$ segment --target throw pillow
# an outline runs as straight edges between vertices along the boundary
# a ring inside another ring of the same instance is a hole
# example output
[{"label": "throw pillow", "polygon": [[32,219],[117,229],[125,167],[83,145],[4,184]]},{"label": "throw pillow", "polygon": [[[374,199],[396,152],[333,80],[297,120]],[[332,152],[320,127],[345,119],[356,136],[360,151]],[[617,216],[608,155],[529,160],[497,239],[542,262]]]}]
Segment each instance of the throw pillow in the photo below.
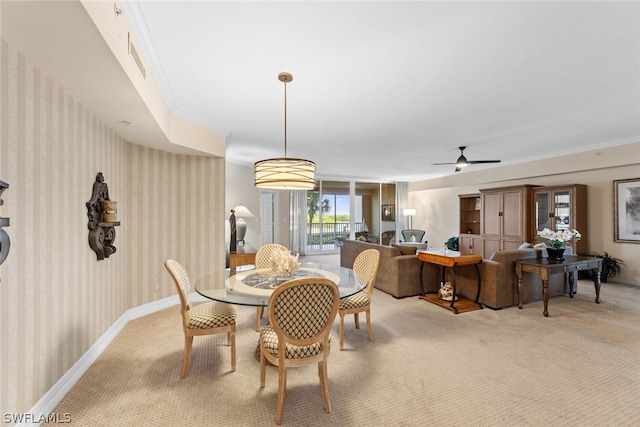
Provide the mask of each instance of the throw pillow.
[{"label": "throw pillow", "polygon": [[401,255],[415,255],[417,251],[417,248],[413,246],[409,246],[393,244],[391,246],[396,248],[400,251]]}]

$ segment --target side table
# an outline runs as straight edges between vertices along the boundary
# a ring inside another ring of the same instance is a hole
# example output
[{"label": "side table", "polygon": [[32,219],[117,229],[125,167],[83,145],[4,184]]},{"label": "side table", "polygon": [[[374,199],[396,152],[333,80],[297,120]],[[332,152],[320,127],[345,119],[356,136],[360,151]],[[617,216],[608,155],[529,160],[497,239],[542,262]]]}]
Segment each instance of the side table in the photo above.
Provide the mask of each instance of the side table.
[{"label": "side table", "polygon": [[449,272],[453,289],[453,295],[451,303],[449,307],[456,315],[460,311],[454,306],[457,296],[457,292],[454,267],[465,265],[474,265],[476,270],[478,280],[477,283],[477,294],[474,302],[478,305],[478,308],[483,308],[482,304],[478,302],[481,289],[481,278],[478,264],[482,263],[482,257],[479,255],[463,255],[455,251],[435,251],[418,251],[418,257],[423,263],[421,270],[421,278],[423,294],[420,298],[428,300],[425,296],[422,274],[424,263],[431,263],[441,266],[442,284],[445,282],[445,267]]},{"label": "side table", "polygon": [[229,253],[228,267],[231,268],[249,264],[255,264],[255,261],[257,249],[250,244],[246,244],[242,246],[237,246],[236,251]]},{"label": "side table", "polygon": [[[567,275],[573,276],[579,271],[594,270],[594,283],[596,295],[595,303],[600,303],[599,297],[601,284],[600,279],[600,272],[602,269],[602,259],[593,257],[566,255],[564,261],[555,261],[548,258],[532,259],[522,260],[516,262],[516,267],[518,302],[519,309],[524,308],[521,301],[522,287],[522,274],[526,272],[537,274],[541,277],[544,309],[542,314],[546,317],[549,317],[548,308],[548,279],[550,275],[557,274],[565,274],[565,281]],[[573,277],[570,277],[570,296],[573,297]]]}]

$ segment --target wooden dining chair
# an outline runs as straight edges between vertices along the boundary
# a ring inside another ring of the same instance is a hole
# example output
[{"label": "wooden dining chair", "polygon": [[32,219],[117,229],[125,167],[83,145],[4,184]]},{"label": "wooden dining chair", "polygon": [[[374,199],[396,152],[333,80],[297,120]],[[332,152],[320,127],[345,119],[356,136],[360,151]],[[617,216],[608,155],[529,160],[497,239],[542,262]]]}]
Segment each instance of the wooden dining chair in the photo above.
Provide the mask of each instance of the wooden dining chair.
[{"label": "wooden dining chair", "polygon": [[235,337],[236,331],[237,312],[236,307],[230,304],[212,301],[192,306],[189,296],[190,290],[190,281],[186,269],[178,262],[168,258],[164,263],[175,284],[180,300],[182,321],[185,340],[184,356],[181,374],[181,378],[185,378],[189,369],[193,340],[193,336],[227,333],[227,341],[231,348],[231,371],[236,371],[236,341]]},{"label": "wooden dining chair", "polygon": [[317,363],[324,410],[329,413],[331,409],[328,386],[327,365],[329,350],[331,328],[339,308],[339,293],[337,285],[329,279],[318,277],[305,277],[285,282],[274,290],[269,300],[268,309],[269,324],[260,329],[259,347],[260,351],[260,387],[265,387],[265,373],[267,361],[278,367],[278,392],[275,422],[281,424],[284,406],[286,383],[286,371],[288,367],[296,367]]},{"label": "wooden dining chair", "polygon": [[[272,269],[271,260],[272,254],[277,251],[284,251],[289,252],[289,249],[282,245],[278,244],[267,244],[262,246],[257,250],[255,260],[255,265],[256,269]],[[256,331],[259,331],[261,326],[261,321],[264,311],[264,307],[258,305],[256,315]]]},{"label": "wooden dining chair", "polygon": [[380,252],[376,249],[368,249],[361,252],[354,261],[353,270],[356,277],[361,283],[366,284],[366,288],[352,296],[341,299],[339,304],[340,326],[339,340],[340,350],[343,351],[344,333],[344,317],[348,314],[354,314],[355,327],[359,330],[359,312],[366,312],[367,327],[370,341],[374,343],[374,338],[371,323],[370,313],[371,301],[380,261]]}]

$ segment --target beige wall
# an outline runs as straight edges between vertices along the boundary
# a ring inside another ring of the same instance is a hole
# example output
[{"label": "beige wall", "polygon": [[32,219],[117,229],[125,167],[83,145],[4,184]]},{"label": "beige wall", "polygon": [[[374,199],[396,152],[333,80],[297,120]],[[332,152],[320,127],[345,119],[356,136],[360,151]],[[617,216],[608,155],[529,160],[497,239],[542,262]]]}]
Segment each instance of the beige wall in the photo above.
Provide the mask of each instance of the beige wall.
[{"label": "beige wall", "polygon": [[548,186],[552,185],[583,184],[588,185],[588,227],[590,251],[602,252],[607,251],[610,255],[623,259],[625,263],[621,276],[610,280],[616,282],[640,285],[640,244],[622,243],[614,242],[613,209],[613,180],[640,178],[640,141],[613,147],[587,151],[547,160],[541,160],[476,172],[469,169],[454,176],[409,184],[409,204],[416,207],[417,213],[413,220],[414,228],[425,229],[429,244],[435,247],[442,247],[449,237],[458,235],[459,209],[458,194],[476,193],[481,189],[503,186],[525,184]]},{"label": "beige wall", "polygon": [[[0,216],[10,218],[11,224],[5,229],[11,238],[11,250],[0,271],[0,413],[23,413],[29,410],[116,321],[128,308],[176,294],[162,263],[169,256],[182,261],[195,277],[224,262],[224,159],[175,155],[127,143],[63,88],[58,86],[2,41],[0,67],[0,179],[11,186],[3,194]],[[116,254],[99,262],[88,244],[87,209],[85,204],[91,197],[93,183],[98,172],[102,172],[109,187],[110,199],[118,201],[118,217],[122,224],[116,231]]]},{"label": "beige wall", "polygon": [[[227,162],[226,167],[226,211],[227,221],[231,209],[239,204],[244,204],[256,216],[246,220],[247,226],[246,242],[257,248],[261,245],[260,231],[261,227],[260,217],[261,213],[260,199],[263,192],[273,194],[274,237],[272,242],[291,247],[289,220],[289,210],[290,190],[262,190],[254,187],[254,179],[253,168],[243,166]],[[229,230],[227,230],[227,242],[229,239]]]}]

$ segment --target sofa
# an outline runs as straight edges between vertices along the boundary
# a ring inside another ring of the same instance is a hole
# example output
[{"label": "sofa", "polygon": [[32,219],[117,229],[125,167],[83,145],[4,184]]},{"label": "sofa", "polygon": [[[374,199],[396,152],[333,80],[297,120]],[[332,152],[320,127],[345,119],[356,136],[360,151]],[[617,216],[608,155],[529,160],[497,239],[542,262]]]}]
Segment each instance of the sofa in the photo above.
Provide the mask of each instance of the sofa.
[{"label": "sofa", "polygon": [[[367,249],[377,249],[380,253],[380,262],[375,287],[397,298],[401,298],[423,294],[420,275],[422,263],[415,254],[403,255],[397,247],[377,244],[355,240],[344,239],[340,251],[340,265],[345,267],[352,268],[355,259],[359,253]],[[438,290],[439,286],[439,267],[432,265],[425,265],[423,276],[425,280],[425,288]]]},{"label": "sofa", "polygon": [[[436,293],[440,287],[441,271],[439,266],[427,263],[423,264],[416,255],[402,255],[398,247],[375,244],[352,240],[344,240],[340,253],[340,266],[353,268],[353,262],[359,253],[366,249],[374,248],[380,251],[380,263],[375,287],[397,298],[419,295],[423,293],[420,274],[422,269],[422,277],[425,293]],[[515,266],[516,261],[547,256],[543,249],[526,248],[496,252],[490,259],[485,259],[478,266],[481,279],[481,290],[479,302],[488,307],[496,309],[517,305],[518,299]],[[457,295],[475,301],[477,290],[477,274],[475,265],[455,267]],[[539,276],[531,273],[524,273],[522,303],[527,303],[542,299],[542,283]],[[553,275],[549,281],[549,297],[570,293],[569,286],[575,286],[565,281],[564,275]]]},{"label": "sofa", "polygon": [[[481,278],[481,290],[479,301],[484,305],[494,309],[512,306],[518,304],[517,277],[515,273],[515,265],[518,260],[532,259],[545,257],[547,252],[542,249],[526,248],[511,250],[499,251],[493,254],[489,260],[485,259],[478,266]],[[477,273],[474,265],[460,266],[455,268],[457,294],[474,301],[477,290]],[[531,273],[523,273],[523,294],[521,299],[523,303],[542,300],[542,282],[539,275]],[[552,275],[549,280],[549,297],[570,293],[570,286],[575,286],[564,279],[564,275]]]}]

